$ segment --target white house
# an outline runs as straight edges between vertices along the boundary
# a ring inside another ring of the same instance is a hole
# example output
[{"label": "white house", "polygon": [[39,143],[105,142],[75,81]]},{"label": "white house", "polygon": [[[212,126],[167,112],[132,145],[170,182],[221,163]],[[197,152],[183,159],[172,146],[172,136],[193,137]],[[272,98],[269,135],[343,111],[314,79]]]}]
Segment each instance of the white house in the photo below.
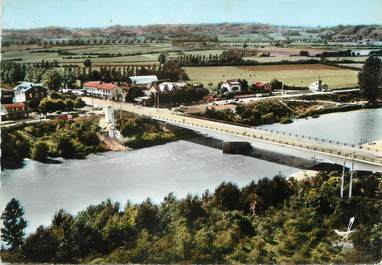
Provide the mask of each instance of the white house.
[{"label": "white house", "polygon": [[34,99],[38,100],[43,98],[47,96],[47,90],[43,85],[29,82],[23,82],[14,88],[14,103],[24,103]]},{"label": "white house", "polygon": [[153,93],[165,93],[176,90],[181,89],[188,85],[188,83],[182,82],[163,82],[158,85],[159,84],[154,84],[150,89],[145,91],[145,94],[148,96],[152,94]]},{"label": "white house", "polygon": [[224,94],[232,92],[240,92],[241,90],[241,83],[236,80],[227,80],[221,85],[220,90],[220,92]]},{"label": "white house", "polygon": [[308,87],[310,91],[314,92],[318,92],[327,90],[328,89],[328,85],[327,84],[323,84],[322,80],[319,79],[309,85]]},{"label": "white house", "polygon": [[158,82],[158,79],[156,75],[146,75],[144,76],[130,76],[129,78],[131,81],[133,85],[147,85],[149,86],[156,82]]},{"label": "white house", "polygon": [[123,97],[122,92],[122,88],[121,88],[115,84],[111,83],[105,83],[101,81],[90,81],[83,84],[83,87],[88,94],[92,96],[100,97],[110,99],[120,99]]}]

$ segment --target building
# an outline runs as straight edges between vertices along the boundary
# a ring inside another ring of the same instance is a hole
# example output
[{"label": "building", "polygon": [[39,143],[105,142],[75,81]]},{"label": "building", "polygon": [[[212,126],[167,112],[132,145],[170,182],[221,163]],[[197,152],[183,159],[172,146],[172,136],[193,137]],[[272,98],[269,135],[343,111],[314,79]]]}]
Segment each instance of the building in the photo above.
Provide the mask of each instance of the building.
[{"label": "building", "polygon": [[161,93],[165,93],[176,90],[181,89],[188,85],[188,83],[182,82],[161,82],[163,83],[151,85],[151,87],[146,94],[149,95],[152,93],[157,93],[157,92]]},{"label": "building", "polygon": [[226,80],[225,82],[221,84],[220,91],[223,94],[234,92],[241,92],[241,85],[239,81],[235,80]]},{"label": "building", "polygon": [[313,92],[317,92],[324,91],[328,89],[328,85],[327,84],[323,84],[322,80],[319,79],[309,85],[309,90]]},{"label": "building", "polygon": [[256,90],[259,92],[261,91],[263,93],[271,93],[272,91],[271,87],[269,83],[257,82],[255,82],[254,85]]},{"label": "building", "polygon": [[13,102],[16,103],[23,103],[33,101],[33,100],[38,101],[47,96],[47,90],[43,85],[29,82],[22,82],[12,90],[14,90],[14,98]]},{"label": "building", "polygon": [[122,88],[113,83],[105,83],[101,81],[90,81],[83,84],[83,88],[86,92],[88,94],[91,96],[99,97],[101,98],[117,100],[117,99],[122,100],[123,100]]},{"label": "building", "polygon": [[14,94],[13,89],[9,89],[1,88],[1,104],[8,104],[13,102]]},{"label": "building", "polygon": [[2,104],[1,105],[0,116],[1,114],[1,120],[11,120],[22,119],[26,117],[27,117],[26,106],[24,103],[20,102],[21,103]]},{"label": "building", "polygon": [[144,76],[132,76],[128,78],[131,80],[131,85],[145,85],[149,87],[154,83],[158,82],[158,80],[157,76],[153,75],[148,75]]}]

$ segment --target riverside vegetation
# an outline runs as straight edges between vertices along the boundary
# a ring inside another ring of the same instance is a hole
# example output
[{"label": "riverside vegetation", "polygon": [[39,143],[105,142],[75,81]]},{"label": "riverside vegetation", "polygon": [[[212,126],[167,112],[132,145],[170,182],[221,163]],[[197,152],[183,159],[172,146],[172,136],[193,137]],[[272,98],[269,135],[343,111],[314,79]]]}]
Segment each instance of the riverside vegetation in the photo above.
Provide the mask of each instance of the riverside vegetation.
[{"label": "riverside vegetation", "polygon": [[[99,141],[97,134],[101,131],[98,125],[99,121],[99,117],[89,117],[87,118],[78,118],[71,120],[55,120],[44,123],[29,125],[22,124],[18,126],[10,128],[2,128],[1,141],[2,139],[2,146],[1,166],[4,168],[16,168],[22,166],[23,158],[28,158],[42,162],[49,162],[51,158],[61,157],[67,159],[79,159],[84,158],[88,154],[107,151],[107,147]],[[122,135],[127,138],[126,145],[132,148],[141,148],[165,143],[194,135],[194,133],[184,129],[178,129],[164,126],[153,120],[126,113],[119,113],[116,122],[116,127],[120,130]]]},{"label": "riverside vegetation", "polygon": [[214,108],[207,108],[203,113],[195,113],[195,115],[213,119],[255,126],[280,122],[281,123],[291,123],[293,118],[317,117],[319,115],[329,113],[361,109],[363,105],[352,105],[334,106],[334,104],[327,104],[315,102],[286,100],[271,99],[249,104],[238,105],[233,111],[228,109],[224,110],[217,110]]},{"label": "riverside vegetation", "polygon": [[189,130],[185,129],[167,126],[151,119],[143,117],[139,117],[133,114],[125,112],[118,112],[116,119],[116,127],[121,133],[123,137],[127,138],[126,145],[132,148],[138,148],[147,147],[181,139],[194,136],[197,134]]},{"label": "riverside vegetation", "polygon": [[[46,227],[41,226],[23,240],[23,230],[26,221],[22,216],[23,211],[15,199],[9,203],[1,218],[8,223],[16,217],[18,221],[3,230],[3,235],[8,235],[12,229],[18,236],[5,241],[10,248],[2,249],[1,258],[7,262],[85,263],[99,264],[122,263],[145,263],[158,264],[181,263],[289,263],[342,263],[375,262],[381,260],[382,234],[382,203],[380,199],[382,192],[382,174],[358,175],[353,181],[353,195],[351,199],[345,198],[341,200],[339,195],[341,179],[338,172],[320,172],[315,176],[299,181],[285,178],[279,175],[271,179],[265,178],[241,188],[234,184],[222,182],[213,193],[206,191],[201,197],[192,195],[178,200],[171,192],[160,204],[155,204],[149,199],[137,204],[128,202],[124,205],[108,200],[96,205],[92,205],[75,215],[70,214],[61,209],[55,213],[50,225]],[[337,243],[342,240],[333,230],[345,230],[351,216],[355,217],[354,230],[349,239],[355,245],[351,248],[341,248]],[[344,190],[348,190],[347,182]]]}]

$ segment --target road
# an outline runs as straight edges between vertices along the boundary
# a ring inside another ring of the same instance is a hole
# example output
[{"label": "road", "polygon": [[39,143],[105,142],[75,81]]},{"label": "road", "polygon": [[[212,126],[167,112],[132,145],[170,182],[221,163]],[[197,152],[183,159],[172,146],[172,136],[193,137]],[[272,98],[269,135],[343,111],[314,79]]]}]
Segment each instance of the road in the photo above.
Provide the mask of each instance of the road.
[{"label": "road", "polygon": [[[291,134],[283,132],[268,131],[208,120],[185,116],[184,114],[167,109],[159,109],[135,105],[127,103],[116,102],[94,98],[93,102],[95,107],[113,106],[114,109],[118,109],[134,113],[140,115],[147,116],[157,120],[163,121],[198,131],[198,129],[204,130],[208,130],[222,134],[226,134],[238,136],[242,138],[250,139],[270,144],[286,146],[290,148],[308,151],[312,154],[317,153],[321,153],[333,157],[342,158],[346,156],[349,158],[354,156],[354,160],[360,162],[376,166],[382,166],[382,152],[375,149],[366,150],[362,149],[357,146],[353,146],[338,144],[332,141],[301,136],[296,138]],[[92,104],[92,99],[83,97],[83,100],[88,104]]]}]

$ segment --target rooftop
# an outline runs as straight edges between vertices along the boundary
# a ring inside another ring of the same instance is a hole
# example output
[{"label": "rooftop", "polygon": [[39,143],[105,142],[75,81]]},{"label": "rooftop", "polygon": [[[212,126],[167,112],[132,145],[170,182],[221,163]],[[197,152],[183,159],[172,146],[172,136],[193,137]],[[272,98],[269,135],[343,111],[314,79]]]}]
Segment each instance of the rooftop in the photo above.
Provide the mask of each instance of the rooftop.
[{"label": "rooftop", "polygon": [[114,89],[118,87],[116,84],[112,83],[105,83],[101,81],[90,81],[83,84],[84,87],[89,87],[93,88],[102,89],[110,90]]},{"label": "rooftop", "polygon": [[159,81],[156,75],[146,75],[144,76],[131,76],[129,77],[133,84],[148,84]]},{"label": "rooftop", "polygon": [[34,87],[40,87],[45,88],[42,84],[38,83],[26,82],[22,82],[13,89],[15,90],[22,91],[26,91]]},{"label": "rooftop", "polygon": [[5,109],[18,108],[25,108],[25,104],[21,102],[19,103],[14,103],[6,104],[2,104]]}]

